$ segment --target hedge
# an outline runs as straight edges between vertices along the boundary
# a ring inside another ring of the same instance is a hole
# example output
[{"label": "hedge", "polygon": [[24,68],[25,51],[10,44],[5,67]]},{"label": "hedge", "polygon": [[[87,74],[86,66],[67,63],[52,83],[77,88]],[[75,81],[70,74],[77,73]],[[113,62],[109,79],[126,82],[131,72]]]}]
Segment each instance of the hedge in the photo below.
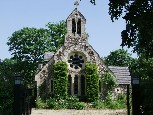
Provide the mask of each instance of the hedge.
[{"label": "hedge", "polygon": [[96,64],[94,64],[89,62],[87,63],[86,63],[85,67],[86,81],[86,88],[87,100],[91,102],[99,99],[99,77],[97,68]]},{"label": "hedge", "polygon": [[67,93],[68,87],[67,89],[68,85],[67,87],[68,80],[68,76],[67,78],[68,74],[68,64],[67,66],[66,62],[58,62],[54,64],[54,96],[57,98],[66,98],[67,97]]}]

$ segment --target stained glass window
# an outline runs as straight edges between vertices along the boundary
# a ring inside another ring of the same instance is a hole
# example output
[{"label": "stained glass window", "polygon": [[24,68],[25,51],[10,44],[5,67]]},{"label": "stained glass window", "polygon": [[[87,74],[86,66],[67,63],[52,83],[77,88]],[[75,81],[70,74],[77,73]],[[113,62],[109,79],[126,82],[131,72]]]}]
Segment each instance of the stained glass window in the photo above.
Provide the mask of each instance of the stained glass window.
[{"label": "stained glass window", "polygon": [[71,55],[69,61],[68,59],[68,63],[70,63],[70,67],[76,69],[82,68],[82,64],[84,63],[84,60],[82,56],[77,54],[73,54],[75,55]]}]

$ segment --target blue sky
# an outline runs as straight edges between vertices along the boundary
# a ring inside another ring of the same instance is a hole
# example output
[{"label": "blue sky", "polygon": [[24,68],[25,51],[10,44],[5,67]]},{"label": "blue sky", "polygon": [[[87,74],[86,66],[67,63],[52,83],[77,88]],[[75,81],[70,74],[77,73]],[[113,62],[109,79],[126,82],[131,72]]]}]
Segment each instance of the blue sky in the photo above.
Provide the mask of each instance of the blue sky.
[{"label": "blue sky", "polygon": [[[73,4],[74,4],[75,0],[0,0],[0,59],[10,58],[12,54],[8,51],[8,47],[6,44],[7,40],[8,42],[8,37],[14,32],[23,28],[23,27],[27,27],[44,28],[47,23],[50,22],[58,22],[61,20],[65,20],[75,7]],[[112,22],[108,13],[109,6],[108,5],[109,0],[96,0],[97,4],[98,5],[92,5],[89,1],[91,0],[81,0],[79,7],[78,5],[78,10],[84,15],[87,21],[86,27],[86,31],[89,35],[89,42],[93,47],[100,55],[102,57],[109,55],[111,50],[112,51],[121,48],[120,46],[121,42],[121,36],[120,32],[125,28],[125,24],[124,20],[121,19],[117,21],[113,22]],[[132,56],[136,57],[136,54]]]}]

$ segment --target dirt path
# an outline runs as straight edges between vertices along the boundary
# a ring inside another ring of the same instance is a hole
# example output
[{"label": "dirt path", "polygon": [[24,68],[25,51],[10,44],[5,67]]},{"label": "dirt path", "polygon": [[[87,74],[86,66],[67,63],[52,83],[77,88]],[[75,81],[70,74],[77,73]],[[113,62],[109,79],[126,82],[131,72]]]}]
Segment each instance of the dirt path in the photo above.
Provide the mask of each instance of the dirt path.
[{"label": "dirt path", "polygon": [[30,115],[126,115],[126,110],[42,110],[38,109],[40,110],[32,109],[32,114]]}]

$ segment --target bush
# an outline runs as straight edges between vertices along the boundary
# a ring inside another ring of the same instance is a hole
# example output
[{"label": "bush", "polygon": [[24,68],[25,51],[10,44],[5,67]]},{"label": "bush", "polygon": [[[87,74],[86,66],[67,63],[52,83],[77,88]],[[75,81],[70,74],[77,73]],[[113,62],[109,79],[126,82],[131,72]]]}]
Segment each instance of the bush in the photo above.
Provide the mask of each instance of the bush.
[{"label": "bush", "polygon": [[79,102],[79,98],[78,98],[74,96],[71,96],[67,98],[68,109],[75,109],[74,104],[77,102]]},{"label": "bush", "polygon": [[64,109],[68,108],[68,104],[66,100],[62,99],[51,98],[47,100],[46,99],[47,107],[47,108],[52,109],[56,109],[56,110],[60,109]]},{"label": "bush", "polygon": [[75,102],[77,103],[73,103],[75,104],[73,105],[75,109],[80,110],[81,110],[85,109],[86,105],[84,102]]},{"label": "bush", "polygon": [[103,93],[105,98],[108,94],[109,93],[113,91],[113,90],[116,86],[116,80],[114,75],[110,72],[105,72],[102,79]]},{"label": "bush", "polygon": [[47,107],[47,108],[52,109],[57,109],[55,110],[62,109],[75,109],[80,110],[85,109],[86,105],[84,102],[79,102],[79,99],[78,98],[74,96],[69,96],[71,97],[67,97],[67,99],[63,99],[51,98],[46,101]]},{"label": "bush", "polygon": [[112,100],[112,97],[109,92],[105,100],[105,104],[106,108],[111,109],[121,109],[126,108],[126,96],[123,94],[117,95],[119,96],[115,99],[117,100]]},{"label": "bush", "polygon": [[52,109],[54,109],[56,107],[57,103],[55,98],[51,98],[46,100],[47,106],[47,108]]},{"label": "bush", "polygon": [[97,100],[91,103],[93,108],[100,109],[101,109],[105,108],[105,104],[104,101],[101,100]]},{"label": "bush", "polygon": [[45,101],[40,98],[37,98],[36,103],[36,107],[39,108],[43,109],[47,108],[47,105]]}]

